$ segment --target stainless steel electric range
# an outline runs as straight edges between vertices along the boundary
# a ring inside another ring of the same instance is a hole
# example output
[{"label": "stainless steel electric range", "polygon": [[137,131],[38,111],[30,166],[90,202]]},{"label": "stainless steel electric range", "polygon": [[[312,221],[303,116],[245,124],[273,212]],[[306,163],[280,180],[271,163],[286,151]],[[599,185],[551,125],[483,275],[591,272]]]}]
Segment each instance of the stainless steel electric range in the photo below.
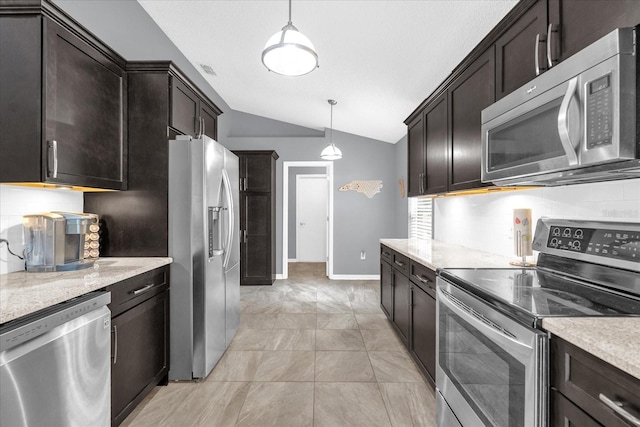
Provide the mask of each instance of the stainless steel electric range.
[{"label": "stainless steel electric range", "polygon": [[542,218],[536,226],[533,248],[540,252],[536,268],[514,269],[441,269],[437,282],[437,367],[436,374],[438,427],[510,426],[539,427],[548,425],[548,334],[540,328],[544,317],[623,316],[640,316],[640,223],[601,222],[561,220]]}]

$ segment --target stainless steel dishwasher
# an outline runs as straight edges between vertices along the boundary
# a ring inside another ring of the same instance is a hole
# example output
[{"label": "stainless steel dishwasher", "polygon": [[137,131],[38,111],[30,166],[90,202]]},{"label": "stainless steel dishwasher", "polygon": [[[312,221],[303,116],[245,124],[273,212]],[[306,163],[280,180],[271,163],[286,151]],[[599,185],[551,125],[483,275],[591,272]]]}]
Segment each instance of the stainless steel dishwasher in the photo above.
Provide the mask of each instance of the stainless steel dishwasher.
[{"label": "stainless steel dishwasher", "polygon": [[4,427],[26,426],[110,426],[110,312],[106,305],[110,302],[110,292],[98,291],[71,300],[8,323],[0,327],[0,425]]}]

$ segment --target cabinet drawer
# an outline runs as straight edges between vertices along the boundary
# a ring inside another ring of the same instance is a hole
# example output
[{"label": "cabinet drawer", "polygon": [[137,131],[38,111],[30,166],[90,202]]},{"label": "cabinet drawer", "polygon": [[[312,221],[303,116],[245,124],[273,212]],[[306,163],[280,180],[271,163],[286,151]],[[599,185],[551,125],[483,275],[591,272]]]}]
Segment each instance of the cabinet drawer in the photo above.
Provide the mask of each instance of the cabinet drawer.
[{"label": "cabinet drawer", "polygon": [[620,404],[620,409],[640,419],[640,381],[579,348],[554,336],[551,341],[552,355],[553,360],[551,382],[554,387],[570,400],[597,421],[607,426],[628,426],[623,417],[605,404],[603,400],[607,398]]},{"label": "cabinet drawer", "polygon": [[428,289],[435,290],[436,273],[431,269],[417,262],[411,261],[410,274],[411,281],[426,291]]},{"label": "cabinet drawer", "polygon": [[112,301],[109,307],[114,316],[167,289],[169,281],[169,268],[166,266],[142,274],[107,287],[111,294]]},{"label": "cabinet drawer", "polygon": [[380,250],[380,256],[381,260],[384,260],[393,265],[394,253],[392,250],[385,246],[381,245]]},{"label": "cabinet drawer", "polygon": [[407,257],[398,253],[394,253],[394,258],[393,265],[395,269],[403,273],[408,276],[409,274],[410,263],[410,259]]}]

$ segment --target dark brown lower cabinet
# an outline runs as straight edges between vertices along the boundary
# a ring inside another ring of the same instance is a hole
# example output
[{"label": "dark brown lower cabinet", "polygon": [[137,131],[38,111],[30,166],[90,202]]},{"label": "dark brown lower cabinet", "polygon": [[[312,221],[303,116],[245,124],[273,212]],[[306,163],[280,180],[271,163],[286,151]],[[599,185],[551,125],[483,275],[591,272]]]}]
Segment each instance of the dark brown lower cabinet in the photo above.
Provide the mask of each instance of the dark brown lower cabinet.
[{"label": "dark brown lower cabinet", "polygon": [[151,390],[158,384],[167,385],[169,362],[169,267],[163,267],[111,286],[107,289],[112,292],[112,302],[110,306],[112,314],[111,412],[113,426],[121,424],[124,420]]},{"label": "dark brown lower cabinet", "polygon": [[587,414],[557,391],[552,389],[550,398],[551,402],[552,413],[551,426],[564,427],[602,427],[602,425],[594,420]]},{"label": "dark brown lower cabinet", "polygon": [[[591,354],[553,335],[551,341],[551,373],[552,401],[551,414],[552,426],[562,427],[573,425],[582,427],[587,426],[627,427],[634,424],[625,420],[622,411],[640,420],[640,380],[626,373]],[[616,406],[615,412],[610,406]],[[605,403],[608,399],[610,407]]]},{"label": "dark brown lower cabinet", "polygon": [[417,362],[419,367],[428,374],[431,383],[435,386],[436,352],[436,310],[435,289],[427,287],[422,287],[415,284],[412,287],[411,300],[412,304],[411,313],[410,353]]},{"label": "dark brown lower cabinet", "polygon": [[381,279],[380,283],[381,305],[382,310],[389,319],[393,319],[393,271],[391,265],[385,261],[381,261]]},{"label": "dark brown lower cabinet", "polygon": [[391,323],[397,335],[407,348],[411,356],[427,381],[435,388],[436,350],[436,311],[435,290],[436,272],[381,244],[380,284],[381,308]]},{"label": "dark brown lower cabinet", "polygon": [[273,283],[274,277],[274,265],[275,255],[272,246],[273,241],[272,218],[272,193],[256,193],[240,192],[240,210],[242,233],[242,240],[240,244],[241,266],[241,284],[260,285],[269,285]]},{"label": "dark brown lower cabinet", "polygon": [[393,273],[394,294],[393,299],[393,323],[402,342],[407,346],[409,341],[410,311],[410,301],[411,287],[409,279],[402,273],[395,269],[394,268]]}]

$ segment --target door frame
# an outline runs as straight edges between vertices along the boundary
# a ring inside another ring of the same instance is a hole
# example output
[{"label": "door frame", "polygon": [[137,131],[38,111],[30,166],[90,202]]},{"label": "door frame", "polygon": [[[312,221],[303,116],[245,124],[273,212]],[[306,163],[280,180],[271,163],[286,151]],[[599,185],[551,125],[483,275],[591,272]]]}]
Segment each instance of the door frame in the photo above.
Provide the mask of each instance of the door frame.
[{"label": "door frame", "polygon": [[[299,204],[300,200],[298,192],[300,183],[301,180],[310,179],[323,179],[328,186],[328,177],[325,172],[325,174],[302,174],[296,175],[296,205],[295,209],[296,215],[296,261],[298,258],[298,252],[300,245],[300,238],[297,219],[299,218]],[[327,228],[325,228],[325,255],[324,253],[325,263],[328,256],[328,241],[327,237],[328,235]],[[328,187],[327,190],[327,200],[325,217],[328,217]],[[328,221],[325,220],[326,225],[328,228]]]},{"label": "door frame", "polygon": [[329,187],[328,196],[328,216],[329,218],[327,227],[328,241],[328,254],[326,266],[326,273],[330,280],[333,278],[333,214],[334,193],[333,182],[333,161],[283,161],[283,180],[282,231],[282,279],[288,279],[288,237],[289,233],[288,228],[288,211],[289,199],[288,195],[289,187],[289,167],[325,167]]}]

